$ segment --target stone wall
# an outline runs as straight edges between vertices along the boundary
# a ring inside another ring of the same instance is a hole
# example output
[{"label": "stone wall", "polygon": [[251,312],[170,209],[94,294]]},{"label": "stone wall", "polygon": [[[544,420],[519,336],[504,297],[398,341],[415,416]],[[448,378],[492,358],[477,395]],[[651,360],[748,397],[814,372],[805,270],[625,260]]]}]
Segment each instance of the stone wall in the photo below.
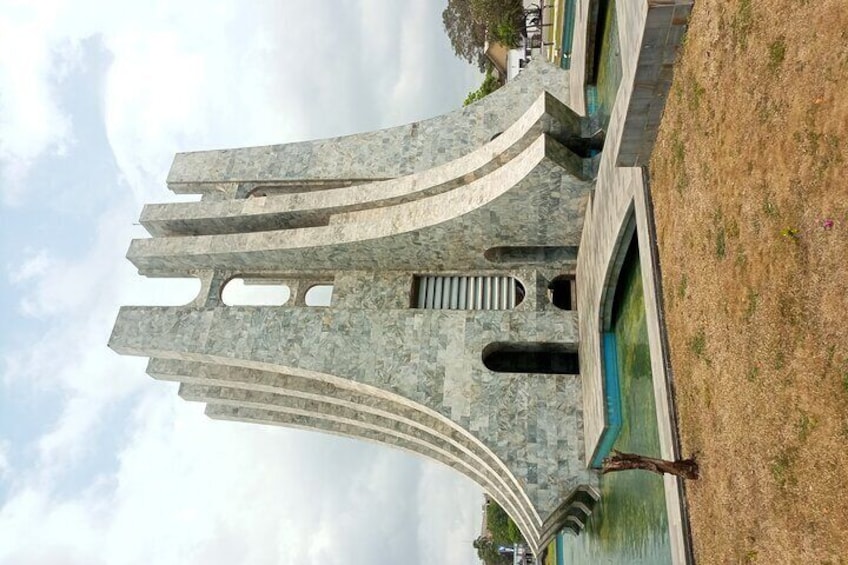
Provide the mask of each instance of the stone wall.
[{"label": "stone wall", "polygon": [[[592,161],[582,154],[588,124],[551,95],[568,96],[567,73],[547,65],[534,64],[517,81],[471,107],[416,124],[341,138],[276,146],[177,155],[169,180],[172,190],[213,195],[200,202],[146,207],[141,219],[154,238],[133,241],[128,256],[143,274],[154,276],[196,276],[203,281],[199,297],[187,307],[122,307],[109,344],[120,353],[151,357],[149,371],[156,377],[182,382],[180,393],[186,399],[205,402],[211,417],[307,428],[376,441],[435,459],[473,478],[509,511],[536,550],[543,523],[578,486],[595,483],[584,458],[582,387],[580,375],[489,371],[482,359],[489,344],[527,344],[578,351],[578,313],[556,309],[549,300],[547,286],[554,276],[574,273],[589,192]],[[414,275],[512,275],[524,285],[526,298],[512,310],[427,310],[410,307]],[[251,281],[283,281],[292,287],[296,298],[281,307],[223,305],[221,288],[235,275]],[[333,283],[335,296],[330,307],[306,307],[301,296],[315,283]],[[568,253],[517,253],[507,262],[486,257],[490,247],[566,248]],[[284,192],[250,198],[246,186],[285,184]],[[330,182],[294,193],[296,183]]]}]

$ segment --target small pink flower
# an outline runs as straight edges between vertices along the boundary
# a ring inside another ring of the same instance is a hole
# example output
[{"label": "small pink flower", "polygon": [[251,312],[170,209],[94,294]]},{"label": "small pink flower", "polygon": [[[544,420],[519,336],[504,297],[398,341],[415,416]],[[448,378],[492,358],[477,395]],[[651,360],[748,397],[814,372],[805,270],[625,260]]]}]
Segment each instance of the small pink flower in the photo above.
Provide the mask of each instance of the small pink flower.
[{"label": "small pink flower", "polygon": [[831,219],[824,219],[822,223],[824,229],[830,229],[834,226],[834,221]]}]

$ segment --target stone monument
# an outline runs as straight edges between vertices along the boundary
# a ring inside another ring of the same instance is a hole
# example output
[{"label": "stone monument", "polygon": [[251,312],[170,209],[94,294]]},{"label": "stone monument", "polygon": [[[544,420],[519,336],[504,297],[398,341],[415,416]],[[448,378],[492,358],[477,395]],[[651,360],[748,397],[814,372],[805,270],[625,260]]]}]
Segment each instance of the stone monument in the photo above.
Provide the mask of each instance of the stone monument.
[{"label": "stone monument", "polygon": [[[297,427],[376,441],[432,458],[472,478],[510,514],[536,552],[563,526],[578,532],[597,498],[595,474],[588,470],[583,445],[583,414],[574,277],[586,209],[597,165],[593,126],[568,108],[568,74],[547,64],[536,63],[503,88],[479,102],[446,115],[398,127],[338,138],[271,146],[177,154],[167,180],[172,192],[202,195],[198,202],[145,205],[140,221],[153,237],[133,241],[127,256],[145,277],[198,277],[202,290],[192,303],[182,307],[123,307],[109,343],[118,353],[150,357],[148,372],[155,378],[179,381],[182,398],[206,403],[206,413],[213,418]],[[250,284],[287,284],[292,296],[283,306],[228,306],[221,299],[224,287],[237,277]],[[306,306],[306,292],[317,285],[333,288],[329,306]]]}]

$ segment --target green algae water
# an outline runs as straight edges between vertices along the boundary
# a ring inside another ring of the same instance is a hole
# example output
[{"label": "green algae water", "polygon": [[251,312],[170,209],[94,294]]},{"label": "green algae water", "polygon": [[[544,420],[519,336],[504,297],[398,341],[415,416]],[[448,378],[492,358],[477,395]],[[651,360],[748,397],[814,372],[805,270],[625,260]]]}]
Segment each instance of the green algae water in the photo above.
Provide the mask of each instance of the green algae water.
[{"label": "green algae water", "polygon": [[599,60],[597,82],[597,115],[601,128],[606,130],[609,124],[612,111],[622,77],[622,66],[620,52],[620,43],[615,0],[610,0],[606,10]]},{"label": "green algae water", "polygon": [[[558,536],[557,543],[562,545],[562,564],[641,564],[660,565],[672,562],[662,476],[639,470],[632,470],[601,476],[601,498],[581,535],[576,537],[566,533]],[[659,438],[651,371],[643,290],[637,243],[634,237],[621,272],[613,306],[613,328],[617,344],[618,369],[622,401],[622,428],[614,446],[616,450],[660,457]]]}]

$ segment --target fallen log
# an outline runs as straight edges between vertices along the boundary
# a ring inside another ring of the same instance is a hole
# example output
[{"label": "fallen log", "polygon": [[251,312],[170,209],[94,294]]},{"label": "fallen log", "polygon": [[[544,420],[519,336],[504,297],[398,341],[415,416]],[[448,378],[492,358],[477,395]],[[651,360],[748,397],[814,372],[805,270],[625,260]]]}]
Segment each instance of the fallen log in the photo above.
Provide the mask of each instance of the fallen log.
[{"label": "fallen log", "polygon": [[613,455],[604,459],[602,463],[601,474],[637,469],[653,472],[661,475],[666,473],[686,479],[695,480],[699,478],[699,467],[694,456],[686,459],[674,461],[653,458],[636,454],[626,453],[613,450]]}]

